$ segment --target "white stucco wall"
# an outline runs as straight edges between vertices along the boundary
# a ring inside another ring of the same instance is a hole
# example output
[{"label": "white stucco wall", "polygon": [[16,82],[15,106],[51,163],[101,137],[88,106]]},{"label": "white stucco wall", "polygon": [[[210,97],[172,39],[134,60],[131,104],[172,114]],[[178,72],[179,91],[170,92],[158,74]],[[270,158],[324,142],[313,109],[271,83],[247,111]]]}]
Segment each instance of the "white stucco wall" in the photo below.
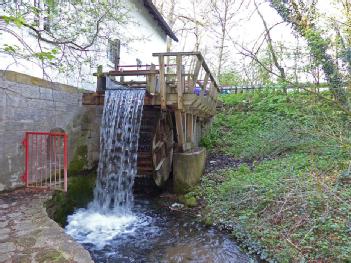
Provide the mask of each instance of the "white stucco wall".
[{"label": "white stucco wall", "polygon": [[[142,60],[142,64],[158,63],[156,58],[152,57],[152,52],[162,52],[166,51],[166,35],[152,15],[148,11],[140,0],[124,0],[130,9],[129,15],[130,20],[124,28],[121,28],[121,35],[125,36],[121,41],[121,46],[120,65],[136,65],[136,59]],[[39,64],[36,64],[25,59],[19,59],[15,62],[11,56],[0,53],[0,70],[10,70],[53,81],[86,89],[95,90],[95,78],[91,75],[97,71],[95,67],[91,68],[88,64],[83,66],[81,72],[71,72],[70,77],[65,73],[60,73],[56,70],[46,69],[45,76]],[[38,43],[34,36],[29,33],[25,28],[12,28],[35,52],[39,52]],[[96,64],[103,65],[104,72],[113,68],[113,64],[107,59],[107,49],[106,52],[90,54]],[[9,34],[2,34],[0,37],[0,47],[5,44],[14,45],[21,45],[13,35]]]}]

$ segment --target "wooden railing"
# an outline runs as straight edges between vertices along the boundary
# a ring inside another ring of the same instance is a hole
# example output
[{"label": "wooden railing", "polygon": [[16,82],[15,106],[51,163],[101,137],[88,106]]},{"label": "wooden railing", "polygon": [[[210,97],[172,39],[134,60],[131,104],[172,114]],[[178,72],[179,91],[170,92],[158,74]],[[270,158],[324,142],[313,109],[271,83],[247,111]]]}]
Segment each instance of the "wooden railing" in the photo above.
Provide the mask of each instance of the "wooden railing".
[{"label": "wooden railing", "polygon": [[[219,87],[214,77],[211,73],[208,66],[200,52],[167,52],[163,53],[153,53],[153,56],[157,56],[159,61],[159,90],[161,105],[161,109],[166,109],[167,103],[167,94],[172,93],[177,93],[177,108],[181,110],[184,108],[184,94],[190,93],[192,94],[197,93],[201,97],[205,96],[210,100],[216,100],[219,92]],[[152,90],[154,86],[154,80],[150,78],[149,79],[150,86],[149,91],[151,94],[158,93],[157,90]],[[171,63],[165,64],[165,59],[167,56],[168,62],[173,62]],[[171,83],[174,83],[173,87]]]},{"label": "wooden railing", "polygon": [[[200,52],[166,52],[164,53],[153,53],[153,56],[158,57],[159,65],[133,65],[119,66],[117,70],[113,70],[106,73],[95,74],[98,78],[97,93],[103,93],[106,87],[106,77],[118,77],[120,83],[130,87],[138,87],[145,86],[150,97],[154,98],[152,105],[160,105],[162,110],[166,110],[169,105],[175,110],[188,111],[192,108],[210,116],[214,115],[217,102],[217,97],[220,91],[217,83],[209,68]],[[135,80],[134,76],[146,76],[145,80]]]}]

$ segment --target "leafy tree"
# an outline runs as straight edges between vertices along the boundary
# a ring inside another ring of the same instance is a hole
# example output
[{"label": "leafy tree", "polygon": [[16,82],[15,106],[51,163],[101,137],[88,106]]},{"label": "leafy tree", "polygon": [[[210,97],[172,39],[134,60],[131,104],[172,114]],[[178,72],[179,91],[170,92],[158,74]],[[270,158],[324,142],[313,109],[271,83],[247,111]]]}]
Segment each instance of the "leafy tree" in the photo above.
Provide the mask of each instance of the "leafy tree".
[{"label": "leafy tree", "polygon": [[219,81],[221,85],[226,86],[237,86],[241,84],[242,84],[242,79],[240,75],[240,74],[235,71],[227,71],[223,73],[219,76]]},{"label": "leafy tree", "polygon": [[284,1],[276,0],[270,0],[271,6],[275,9],[285,22],[293,26],[294,29],[307,41],[310,51],[314,58],[321,66],[335,98],[338,103],[347,110],[349,109],[349,105],[346,92],[343,87],[342,76],[332,56],[328,52],[330,49],[330,39],[325,38],[322,31],[318,29],[315,21],[316,15],[316,0],[311,1],[307,3],[303,1],[288,0]]},{"label": "leafy tree", "polygon": [[[49,68],[53,68],[58,69],[62,72],[78,71],[83,65],[94,66],[98,60],[96,54],[105,54],[109,39],[121,38],[121,27],[127,23],[129,10],[121,1],[117,0],[89,1],[79,1],[75,0],[67,1],[54,1],[50,0],[38,1],[24,0],[26,1],[2,1],[0,15],[0,32],[2,40],[0,43],[0,52],[11,56],[16,64],[20,60],[31,61],[41,66],[44,71]],[[14,39],[15,43],[12,41],[6,41],[6,39]],[[33,38],[35,41],[33,45]]]}]

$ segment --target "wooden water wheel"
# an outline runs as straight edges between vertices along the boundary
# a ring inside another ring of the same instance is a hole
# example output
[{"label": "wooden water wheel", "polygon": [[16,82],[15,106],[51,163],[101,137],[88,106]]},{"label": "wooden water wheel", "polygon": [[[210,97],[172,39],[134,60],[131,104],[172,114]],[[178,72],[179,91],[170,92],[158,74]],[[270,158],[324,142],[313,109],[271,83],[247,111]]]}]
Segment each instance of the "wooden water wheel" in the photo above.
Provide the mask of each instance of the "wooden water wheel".
[{"label": "wooden water wheel", "polygon": [[153,176],[155,182],[157,186],[163,186],[168,179],[172,168],[174,138],[173,131],[173,125],[171,116],[169,112],[162,112],[157,124],[154,135],[152,145],[152,155],[154,168],[155,170]]},{"label": "wooden water wheel", "polygon": [[147,177],[154,180],[155,184],[159,187],[162,187],[168,179],[172,169],[173,151],[174,142],[173,125],[172,117],[170,112],[161,112],[158,108],[144,106],[143,117],[140,130],[138,157],[138,176],[143,177]]}]

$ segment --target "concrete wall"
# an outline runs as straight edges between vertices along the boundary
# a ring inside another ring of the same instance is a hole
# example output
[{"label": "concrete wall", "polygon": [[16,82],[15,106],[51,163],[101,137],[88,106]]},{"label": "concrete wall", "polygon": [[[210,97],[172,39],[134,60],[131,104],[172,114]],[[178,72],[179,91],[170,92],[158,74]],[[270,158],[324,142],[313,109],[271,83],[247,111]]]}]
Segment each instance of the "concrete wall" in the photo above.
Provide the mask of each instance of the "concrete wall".
[{"label": "concrete wall", "polygon": [[79,170],[91,168],[98,161],[99,147],[99,135],[100,119],[102,112],[102,108],[94,106],[81,106],[82,93],[76,88],[70,86],[49,82],[41,79],[10,71],[0,71],[0,191],[7,189],[18,187],[23,185],[20,179],[24,171],[24,158],[22,142],[25,131],[49,131],[56,128],[64,129],[69,134],[69,156],[71,172],[73,173]]}]

